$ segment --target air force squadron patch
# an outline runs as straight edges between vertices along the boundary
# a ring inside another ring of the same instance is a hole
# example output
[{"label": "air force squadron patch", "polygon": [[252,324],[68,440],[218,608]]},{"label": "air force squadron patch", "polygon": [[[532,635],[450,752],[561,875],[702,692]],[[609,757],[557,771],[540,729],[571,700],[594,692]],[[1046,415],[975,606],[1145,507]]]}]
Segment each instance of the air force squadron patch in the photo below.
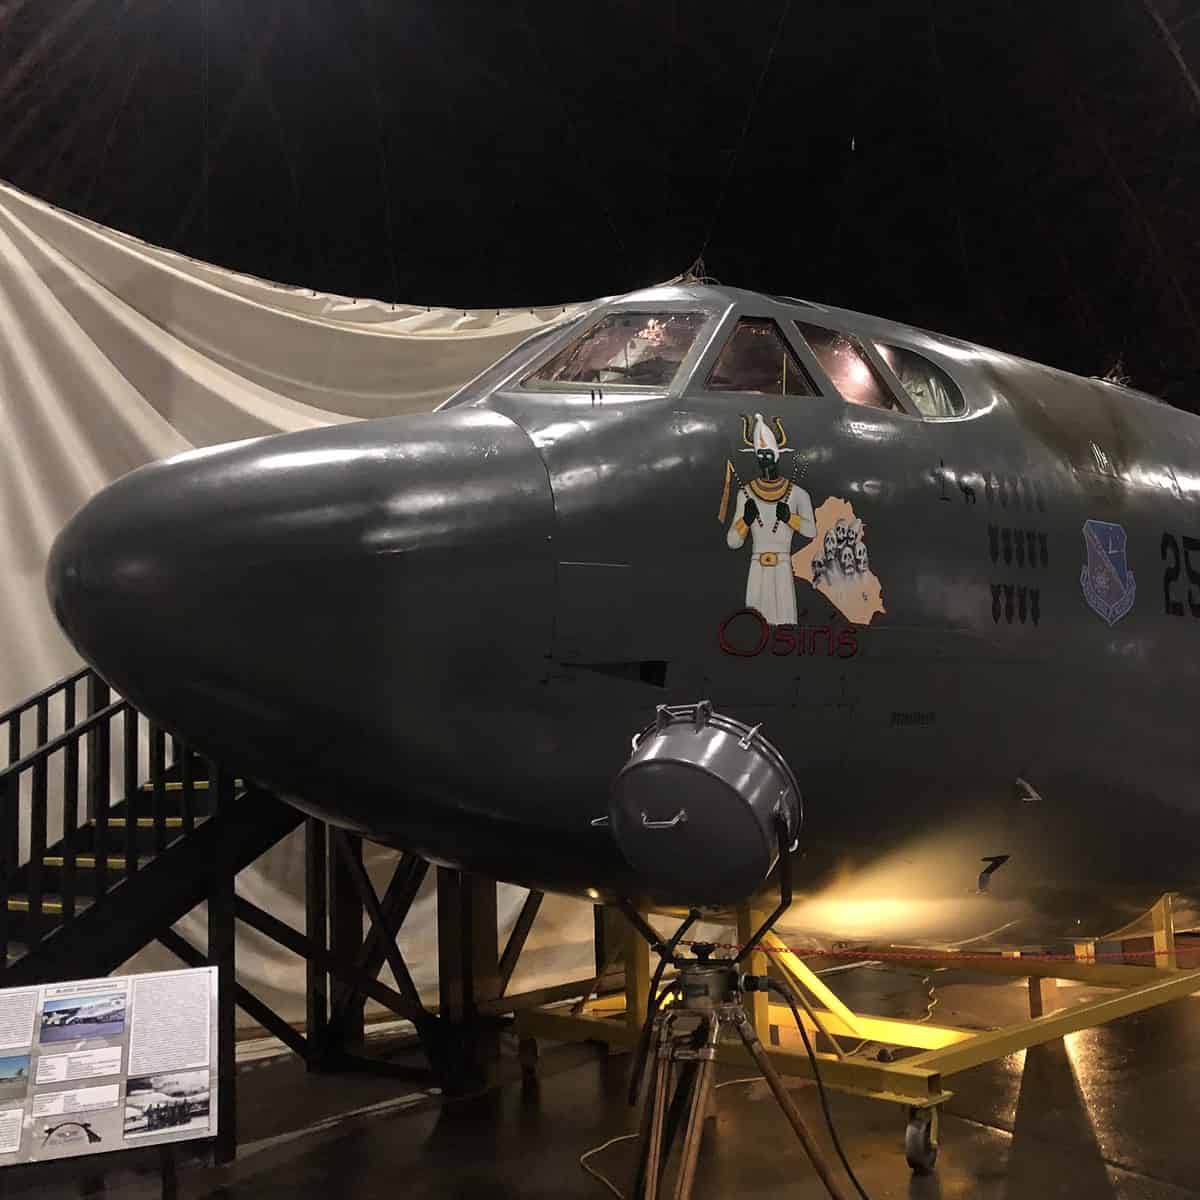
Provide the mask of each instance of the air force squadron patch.
[{"label": "air force squadron patch", "polygon": [[1127,534],[1120,524],[1088,519],[1084,524],[1083,533],[1088,561],[1082,569],[1080,579],[1083,594],[1089,606],[1111,626],[1127,614],[1133,606],[1136,592],[1135,578],[1128,566],[1126,548]]}]

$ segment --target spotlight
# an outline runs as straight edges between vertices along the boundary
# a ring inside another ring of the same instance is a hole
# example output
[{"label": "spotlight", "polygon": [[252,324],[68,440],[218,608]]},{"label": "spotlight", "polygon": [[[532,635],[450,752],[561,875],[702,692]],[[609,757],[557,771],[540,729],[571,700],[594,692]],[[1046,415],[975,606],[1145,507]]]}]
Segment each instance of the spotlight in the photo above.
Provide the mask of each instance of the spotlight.
[{"label": "spotlight", "polygon": [[655,721],[634,737],[632,754],[614,781],[609,804],[609,822],[618,846],[649,894],[662,903],[709,906],[737,903],[754,893],[768,877],[779,856],[778,832],[781,823],[793,848],[802,823],[802,801],[797,781],[779,751],[754,727],[713,711],[710,701],[657,708]]}]

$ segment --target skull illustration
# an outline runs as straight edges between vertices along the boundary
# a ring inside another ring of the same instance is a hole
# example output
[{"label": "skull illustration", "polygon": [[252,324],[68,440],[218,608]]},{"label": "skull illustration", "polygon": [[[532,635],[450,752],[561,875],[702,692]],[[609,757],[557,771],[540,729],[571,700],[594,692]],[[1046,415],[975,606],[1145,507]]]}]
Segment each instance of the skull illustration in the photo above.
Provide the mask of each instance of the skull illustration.
[{"label": "skull illustration", "polygon": [[861,542],[863,537],[863,525],[861,519],[856,519],[849,527],[847,540],[851,543]]},{"label": "skull illustration", "polygon": [[837,540],[833,530],[829,530],[825,533],[823,541],[825,558],[831,561],[834,559],[837,546]]},{"label": "skull illustration", "polygon": [[847,544],[843,546],[840,552],[840,565],[843,574],[848,575],[852,574],[855,569],[855,553],[853,547]]},{"label": "skull illustration", "polygon": [[836,542],[839,547],[843,546],[849,538],[849,528],[844,518],[838,518],[835,526]]},{"label": "skull illustration", "polygon": [[864,542],[858,541],[854,547],[854,554],[856,567],[859,574],[866,574],[868,571],[868,554],[866,546]]},{"label": "skull illustration", "polygon": [[827,564],[825,560],[821,558],[814,558],[812,565],[812,581],[814,585],[820,583],[826,574]]}]

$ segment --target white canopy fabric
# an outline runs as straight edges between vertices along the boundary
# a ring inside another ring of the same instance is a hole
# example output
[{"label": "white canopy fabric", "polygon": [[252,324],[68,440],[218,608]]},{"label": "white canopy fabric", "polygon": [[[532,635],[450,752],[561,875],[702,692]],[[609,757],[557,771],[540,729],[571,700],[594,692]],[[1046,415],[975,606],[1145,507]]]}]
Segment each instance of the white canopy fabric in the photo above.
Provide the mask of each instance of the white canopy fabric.
[{"label": "white canopy fabric", "polygon": [[[75,510],[99,489],[138,465],[194,447],[374,416],[427,411],[530,334],[587,306],[579,303],[515,310],[461,310],[353,299],[267,282],[174,254],[55,208],[8,186],[0,185],[0,595],[0,711],[76,668],[79,658],[56,627],[45,597],[43,571],[53,537]],[[558,899],[544,904],[513,990],[590,974],[591,915],[585,905]],[[259,935],[242,930],[238,947],[240,979],[290,1019],[303,1019],[303,964]],[[293,836],[239,877],[239,892],[297,927],[303,928],[303,845]],[[434,901],[428,880],[400,939],[419,987],[428,994],[436,987]],[[514,921],[523,893],[501,888],[501,932]],[[387,879],[395,854],[374,847],[369,858],[378,885]],[[142,953],[127,970],[179,965],[161,950]],[[203,914],[193,914],[178,927],[194,944],[204,946]]]}]

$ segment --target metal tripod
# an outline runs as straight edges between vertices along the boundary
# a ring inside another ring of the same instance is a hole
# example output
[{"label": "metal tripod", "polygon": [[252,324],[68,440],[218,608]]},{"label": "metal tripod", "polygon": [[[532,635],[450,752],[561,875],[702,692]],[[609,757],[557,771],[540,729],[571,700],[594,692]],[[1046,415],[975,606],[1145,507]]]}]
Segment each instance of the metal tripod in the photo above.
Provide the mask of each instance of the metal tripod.
[{"label": "metal tripod", "polygon": [[[724,1030],[735,1030],[764,1078],[833,1200],[848,1200],[766,1053],[741,1002],[743,978],[738,968],[792,903],[792,886],[787,824],[777,816],[779,902],[734,958],[711,959],[715,945],[692,942],[693,958],[684,958],[675,953],[689,927],[703,915],[695,907],[665,943],[631,903],[622,900],[619,906],[635,930],[648,941],[661,960],[651,982],[648,1000],[649,1015],[634,1066],[630,1102],[635,1103],[647,1054],[651,1072],[640,1128],[634,1200],[658,1200],[666,1167],[679,1126],[686,1118],[686,1129],[674,1200],[690,1200],[695,1179],[703,1124],[712,1093],[715,1058]],[[659,1010],[659,986],[668,963],[679,972],[670,987],[679,997],[673,1006]],[[747,977],[747,987],[767,985],[766,977]]]},{"label": "metal tripod", "polygon": [[834,1178],[830,1167],[770,1060],[742,1004],[738,970],[735,960],[709,960],[705,946],[696,946],[699,958],[677,961],[679,972],[676,982],[680,1003],[657,1014],[652,1031],[650,1075],[639,1140],[638,1171],[634,1189],[635,1200],[658,1200],[671,1147],[681,1122],[687,1121],[674,1195],[675,1200],[690,1200],[695,1180],[703,1125],[713,1090],[716,1053],[724,1031],[732,1029],[738,1034],[833,1200],[847,1200]]},{"label": "metal tripod", "polygon": [[638,1200],[658,1200],[674,1134],[686,1117],[686,1129],[674,1196],[678,1200],[690,1200],[695,1181],[703,1124],[713,1090],[716,1051],[725,1030],[736,1031],[833,1200],[846,1200],[825,1158],[763,1046],[742,1004],[737,967],[732,960],[710,961],[706,956],[679,962],[678,988],[681,1002],[655,1016],[646,1107],[643,1111],[634,1196]]}]

